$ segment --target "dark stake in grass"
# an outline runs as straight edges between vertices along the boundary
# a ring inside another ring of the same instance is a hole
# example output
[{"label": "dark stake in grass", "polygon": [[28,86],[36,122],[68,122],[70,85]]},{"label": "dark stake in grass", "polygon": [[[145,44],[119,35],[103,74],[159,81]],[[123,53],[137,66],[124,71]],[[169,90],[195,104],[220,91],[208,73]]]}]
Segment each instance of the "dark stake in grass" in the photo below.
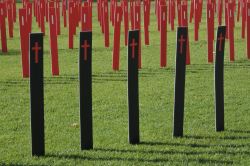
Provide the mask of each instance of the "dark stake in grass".
[{"label": "dark stake in grass", "polygon": [[30,86],[31,118],[31,125],[32,147],[32,155],[35,156],[43,156],[45,153],[45,148],[44,127],[44,92],[43,71],[43,33],[31,33],[30,36],[30,46],[29,50],[30,54]]},{"label": "dark stake in grass", "polygon": [[217,32],[216,52],[215,71],[215,101],[216,127],[215,125],[216,131],[224,131],[224,56],[225,44],[226,26],[219,26]]},{"label": "dark stake in grass", "polygon": [[183,135],[183,131],[184,111],[184,107],[185,89],[185,85],[186,65],[186,56],[187,36],[188,30],[187,32],[187,27],[178,27],[177,32],[177,38],[176,57],[176,67],[175,86],[175,90],[174,109],[174,121],[173,136],[176,137],[182,137]]}]

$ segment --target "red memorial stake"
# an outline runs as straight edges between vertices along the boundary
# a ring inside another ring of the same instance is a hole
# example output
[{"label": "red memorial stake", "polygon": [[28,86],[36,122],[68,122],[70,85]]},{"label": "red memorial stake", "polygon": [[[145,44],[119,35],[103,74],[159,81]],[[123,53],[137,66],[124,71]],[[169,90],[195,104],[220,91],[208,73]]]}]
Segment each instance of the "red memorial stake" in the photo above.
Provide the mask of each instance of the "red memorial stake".
[{"label": "red memorial stake", "polygon": [[[182,1],[181,8],[181,26],[189,27],[188,26],[188,4],[187,0],[183,0],[185,1]],[[186,65],[190,65],[191,63],[190,51],[189,42],[189,38],[187,35],[187,42],[186,53],[187,51],[186,56]]]},{"label": "red memorial stake", "polygon": [[124,22],[124,26],[125,40],[125,46],[127,46],[128,41],[128,37],[129,23],[129,11],[128,4],[128,0],[123,0],[123,10]]},{"label": "red memorial stake", "polygon": [[241,34],[243,40],[245,38],[245,34],[246,20],[247,11],[246,6],[247,2],[246,4],[246,0],[242,0],[241,4],[242,4],[241,10],[242,14],[241,12],[242,16],[242,23],[241,27],[242,29],[242,33]]},{"label": "red memorial stake", "polygon": [[208,0],[207,3],[207,47],[208,51],[207,49],[208,57],[208,62],[211,63],[213,62],[213,49],[214,33],[214,10],[213,5],[211,0]]},{"label": "red memorial stake", "polygon": [[41,31],[43,34],[44,36],[45,34],[45,23],[44,19],[45,13],[45,9],[44,0],[40,2],[40,21]]},{"label": "red memorial stake", "polygon": [[135,25],[134,29],[137,30],[139,30],[139,43],[138,48],[139,46],[138,50],[139,48],[138,52],[139,50],[138,57],[138,68],[141,69],[142,65],[141,50],[141,33],[140,35],[141,27],[141,18],[140,9],[140,5],[135,5],[134,8],[134,22],[135,20],[134,27]]},{"label": "red memorial stake", "polygon": [[5,5],[4,3],[0,3],[0,22],[1,36],[2,52],[7,52],[7,44],[6,29],[6,21],[5,23],[6,11]]},{"label": "red memorial stake", "polygon": [[162,67],[166,67],[167,63],[167,6],[165,5],[161,5],[160,8],[160,66]]},{"label": "red memorial stake", "polygon": [[191,0],[190,9],[190,15],[189,22],[191,23],[194,16],[194,0]]},{"label": "red memorial stake", "polygon": [[150,2],[152,1],[148,0],[145,0],[144,3],[144,31],[145,45],[149,45],[149,27],[150,21],[149,23],[150,19]]},{"label": "red memorial stake", "polygon": [[177,7],[178,21],[178,26],[182,25],[181,24],[181,3],[182,1],[181,0],[177,0]]},{"label": "red memorial stake", "polygon": [[108,12],[109,14],[108,5],[108,1],[106,0],[104,2],[104,37],[105,47],[109,47],[110,42],[109,39],[109,17]]},{"label": "red memorial stake", "polygon": [[238,0],[238,4],[237,17],[237,21],[238,23],[240,18],[241,4],[242,0]]},{"label": "red memorial stake", "polygon": [[27,4],[26,11],[26,21],[28,29],[28,32],[31,32],[32,30],[32,5],[29,1]]},{"label": "red memorial stake", "polygon": [[50,51],[51,55],[52,69],[52,75],[59,75],[59,71],[58,56],[58,51],[57,34],[57,30],[56,25],[57,27],[56,18],[57,20],[56,12],[55,8],[50,8],[49,11],[49,22],[50,38]]},{"label": "red memorial stake", "polygon": [[130,1],[130,17],[131,25],[131,29],[134,30],[134,17],[135,19],[134,14],[134,9],[135,3],[134,5],[135,2],[134,1]]},{"label": "red memorial stake", "polygon": [[197,41],[198,41],[198,36],[199,22],[199,2],[198,1],[200,0],[194,0],[194,40]]},{"label": "red memorial stake", "polygon": [[247,55],[249,60],[250,58],[250,0],[249,3],[248,1],[246,5],[247,11],[246,9],[247,13],[247,20],[246,18],[247,22]]},{"label": "red memorial stake", "polygon": [[20,33],[20,42],[22,58],[22,70],[23,76],[24,78],[29,77],[29,45],[29,39],[28,30],[29,30],[27,26],[28,26],[25,20],[26,20],[26,9],[22,8],[24,9],[19,9],[19,21],[20,29],[19,27]]},{"label": "red memorial stake", "polygon": [[234,4],[232,3],[228,3],[228,26],[229,24],[228,28],[229,42],[229,49],[230,57],[230,61],[234,61],[235,59],[234,41]]},{"label": "red memorial stake", "polygon": [[217,12],[218,18],[218,24],[221,25],[222,25],[222,20],[223,6],[223,0],[218,0],[218,6],[217,4],[218,8],[218,14]]},{"label": "red memorial stake", "polygon": [[82,32],[87,31],[89,31],[89,27],[88,22],[89,24],[88,6],[82,6],[81,9],[82,9],[81,12],[81,30]]},{"label": "red memorial stake", "polygon": [[13,17],[12,6],[12,2],[11,1],[7,1],[7,13],[8,21],[9,35],[10,38],[13,38]]},{"label": "red memorial stake", "polygon": [[56,2],[56,6],[55,4],[56,8],[56,29],[57,35],[60,35],[61,31],[60,24],[60,4],[59,3],[61,2],[57,1]]},{"label": "red memorial stake", "polygon": [[74,45],[73,47],[74,33],[74,23],[73,19],[74,21],[73,6],[73,2],[69,2],[68,9],[69,12],[68,13],[69,26],[68,31],[69,35],[68,36],[69,38],[68,43],[69,41],[68,45],[69,43],[69,49],[73,49]]},{"label": "red memorial stake", "polygon": [[120,45],[120,31],[121,27],[122,13],[122,7],[120,6],[116,6],[115,12],[114,23],[114,38],[113,42],[114,40],[113,51],[113,63],[112,61],[113,65],[111,66],[113,66],[113,70],[119,70],[119,61]]}]

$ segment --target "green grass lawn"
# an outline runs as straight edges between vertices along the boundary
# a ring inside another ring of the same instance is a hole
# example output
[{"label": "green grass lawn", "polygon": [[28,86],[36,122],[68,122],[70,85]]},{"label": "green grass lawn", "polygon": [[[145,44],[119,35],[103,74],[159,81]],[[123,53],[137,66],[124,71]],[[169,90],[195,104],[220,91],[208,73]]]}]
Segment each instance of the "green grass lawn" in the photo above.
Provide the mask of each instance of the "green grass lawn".
[{"label": "green grass lawn", "polygon": [[[79,34],[75,38],[74,44],[75,49],[69,51],[68,46],[67,28],[62,28],[62,34],[58,37],[60,76],[52,78],[48,34],[44,39],[45,111],[45,121],[46,157],[31,157],[30,115],[29,90],[29,79],[22,79],[19,31],[19,23],[15,24],[14,39],[8,39],[8,54],[0,53],[0,165],[81,165],[85,164],[94,165],[202,165],[250,165],[250,159],[250,62],[246,57],[246,41],[241,39],[241,24],[237,22],[235,30],[235,42],[236,62],[230,63],[227,50],[225,56],[225,132],[215,133],[214,96],[214,64],[207,64],[207,46],[205,10],[203,10],[203,19],[200,25],[199,42],[194,42],[193,24],[190,24],[189,31],[191,51],[191,65],[187,67],[186,80],[184,138],[172,139],[174,91],[176,32],[169,31],[170,27],[168,25],[168,68],[160,68],[160,35],[156,27],[156,17],[151,10],[150,46],[142,45],[142,68],[139,75],[140,107],[140,127],[141,145],[128,145],[128,118],[127,95],[127,49],[124,45],[124,34],[121,34],[120,71],[116,72],[112,71],[112,44],[110,48],[104,48],[104,39],[97,21],[96,8],[93,9],[93,115],[94,137],[94,149],[89,151],[80,151],[79,104],[78,57],[78,48]],[[34,21],[33,32],[39,31]],[[111,44],[113,41],[113,31],[111,27]],[[142,34],[142,43],[145,38]],[[228,50],[228,41],[225,48]]]}]

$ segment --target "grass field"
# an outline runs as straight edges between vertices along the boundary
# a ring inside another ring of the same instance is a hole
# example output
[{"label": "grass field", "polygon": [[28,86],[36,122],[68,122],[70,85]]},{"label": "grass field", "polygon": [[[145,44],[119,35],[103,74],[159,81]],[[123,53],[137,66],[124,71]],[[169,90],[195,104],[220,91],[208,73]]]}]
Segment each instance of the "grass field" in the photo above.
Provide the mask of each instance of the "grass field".
[{"label": "grass field", "polygon": [[[140,107],[140,127],[141,145],[128,145],[128,138],[127,78],[127,49],[124,45],[124,35],[121,36],[120,71],[116,72],[112,71],[112,47],[104,49],[104,40],[97,20],[96,11],[94,7],[93,26],[93,105],[94,151],[80,151],[79,106],[78,56],[78,36],[75,37],[75,49],[69,51],[68,46],[67,28],[62,28],[62,34],[58,37],[60,72],[60,76],[52,78],[48,35],[44,37],[45,113],[46,156],[38,158],[31,156],[30,125],[29,79],[22,79],[19,32],[19,24],[15,23],[14,38],[8,40],[8,54],[0,54],[0,165],[117,165],[232,165],[250,165],[250,96],[250,62],[246,58],[246,41],[241,39],[241,24],[237,23],[235,30],[235,40],[236,62],[230,63],[227,50],[225,56],[225,132],[216,133],[214,128],[215,124],[214,107],[214,64],[207,64],[207,54],[206,23],[205,10],[203,10],[203,18],[200,27],[200,42],[193,42],[193,24],[190,24],[189,31],[191,51],[191,65],[187,67],[186,80],[184,138],[173,139],[172,134],[175,64],[175,40],[176,32],[168,32],[168,68],[159,68],[159,39],[160,35],[156,28],[155,14],[151,13],[150,39],[150,46],[142,45],[142,68],[139,75]],[[34,21],[33,32],[39,31]],[[228,42],[225,49],[228,50]]]}]

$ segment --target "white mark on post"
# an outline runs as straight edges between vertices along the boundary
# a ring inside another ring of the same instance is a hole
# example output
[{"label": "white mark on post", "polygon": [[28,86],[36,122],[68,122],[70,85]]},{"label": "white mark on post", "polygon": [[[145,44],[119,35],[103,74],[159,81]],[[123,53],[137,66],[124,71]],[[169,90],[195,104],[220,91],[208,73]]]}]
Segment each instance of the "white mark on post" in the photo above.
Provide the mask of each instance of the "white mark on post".
[{"label": "white mark on post", "polygon": [[119,22],[119,12],[117,15],[117,22]]},{"label": "white mark on post", "polygon": [[165,21],[165,12],[163,12],[163,21]]},{"label": "white mark on post", "polygon": [[24,26],[24,16],[22,16],[22,26]]},{"label": "white mark on post", "polygon": [[84,23],[86,23],[86,12],[84,15]]},{"label": "white mark on post", "polygon": [[52,24],[54,24],[54,15],[52,15]]}]

